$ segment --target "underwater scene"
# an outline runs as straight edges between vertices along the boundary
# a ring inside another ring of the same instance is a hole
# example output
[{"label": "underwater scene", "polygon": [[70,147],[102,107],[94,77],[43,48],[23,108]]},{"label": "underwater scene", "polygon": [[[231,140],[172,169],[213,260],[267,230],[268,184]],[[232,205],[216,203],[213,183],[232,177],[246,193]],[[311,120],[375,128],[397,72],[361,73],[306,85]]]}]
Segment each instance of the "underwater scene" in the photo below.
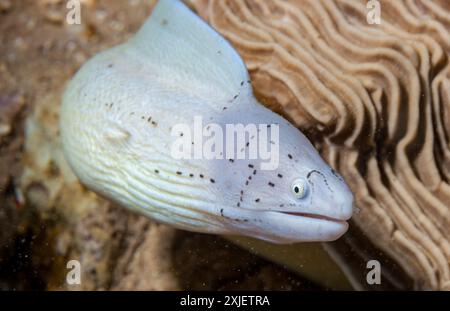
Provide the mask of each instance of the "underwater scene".
[{"label": "underwater scene", "polygon": [[0,0],[0,290],[5,291],[424,291],[449,291],[450,283],[450,0],[57,0]]}]

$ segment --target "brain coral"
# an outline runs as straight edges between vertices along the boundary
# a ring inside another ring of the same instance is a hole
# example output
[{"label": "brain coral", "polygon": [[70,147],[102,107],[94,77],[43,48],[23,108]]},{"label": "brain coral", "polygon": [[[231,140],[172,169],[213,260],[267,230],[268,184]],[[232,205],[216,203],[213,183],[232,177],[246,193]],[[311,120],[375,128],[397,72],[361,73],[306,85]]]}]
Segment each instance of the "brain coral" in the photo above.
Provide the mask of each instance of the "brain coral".
[{"label": "brain coral", "polygon": [[190,0],[192,7],[215,28],[233,43],[243,57],[251,73],[257,95],[262,102],[286,116],[312,139],[326,160],[342,173],[354,192],[359,211],[354,217],[355,222],[376,245],[400,263],[421,288],[450,289],[450,209],[450,2],[446,0],[425,0],[381,1],[381,24],[368,24],[368,1],[342,0],[306,0],[302,1],[250,0]]}]

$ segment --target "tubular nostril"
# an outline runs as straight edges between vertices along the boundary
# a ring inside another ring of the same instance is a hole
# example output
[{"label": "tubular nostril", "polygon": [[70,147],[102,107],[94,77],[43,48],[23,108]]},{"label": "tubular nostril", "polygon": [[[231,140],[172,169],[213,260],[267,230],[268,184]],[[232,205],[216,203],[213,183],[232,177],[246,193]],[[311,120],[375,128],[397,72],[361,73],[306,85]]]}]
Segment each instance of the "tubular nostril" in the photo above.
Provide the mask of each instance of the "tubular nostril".
[{"label": "tubular nostril", "polygon": [[344,220],[348,220],[352,217],[353,213],[353,205],[351,204],[344,204],[343,206],[342,204],[341,210],[342,216]]},{"label": "tubular nostril", "polygon": [[341,206],[341,211],[342,217],[346,220],[350,219],[352,217],[353,213],[353,196],[350,192],[350,196],[342,201]]},{"label": "tubular nostril", "polygon": [[339,205],[340,216],[343,220],[347,220],[351,218],[353,214],[353,196],[352,192],[348,191],[344,191],[346,192],[342,192],[342,196],[340,197],[338,207]]}]

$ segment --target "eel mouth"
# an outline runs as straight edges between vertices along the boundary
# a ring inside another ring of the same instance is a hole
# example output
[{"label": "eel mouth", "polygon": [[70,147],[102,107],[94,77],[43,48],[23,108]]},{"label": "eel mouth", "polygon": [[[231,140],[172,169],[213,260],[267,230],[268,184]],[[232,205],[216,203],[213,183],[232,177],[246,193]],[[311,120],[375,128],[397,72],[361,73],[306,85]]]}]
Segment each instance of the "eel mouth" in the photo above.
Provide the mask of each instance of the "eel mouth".
[{"label": "eel mouth", "polygon": [[307,213],[299,212],[292,212],[280,211],[276,211],[279,213],[295,216],[299,217],[312,218],[320,220],[324,220],[329,221],[341,223],[346,223],[346,219],[340,219],[327,216],[318,214]]}]

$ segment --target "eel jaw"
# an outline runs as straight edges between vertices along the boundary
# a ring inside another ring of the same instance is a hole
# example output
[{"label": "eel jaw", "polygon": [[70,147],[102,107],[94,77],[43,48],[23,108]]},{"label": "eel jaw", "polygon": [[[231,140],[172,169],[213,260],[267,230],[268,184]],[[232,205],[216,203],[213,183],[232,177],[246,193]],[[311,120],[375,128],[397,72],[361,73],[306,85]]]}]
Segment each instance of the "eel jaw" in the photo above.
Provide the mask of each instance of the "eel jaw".
[{"label": "eel jaw", "polygon": [[326,242],[333,241],[341,237],[347,231],[348,227],[347,219],[338,219],[316,214],[300,213],[294,213],[282,211],[266,211],[259,212],[264,224],[264,232],[259,231],[257,234],[252,234],[254,237],[279,244],[287,244],[301,242]]},{"label": "eel jaw", "polygon": [[329,221],[340,222],[345,222],[351,217],[340,219],[341,218],[336,218],[324,215],[310,213],[298,212],[291,212],[281,211],[277,211],[277,212],[286,214],[294,216],[305,217],[313,218],[316,219],[320,219]]}]

